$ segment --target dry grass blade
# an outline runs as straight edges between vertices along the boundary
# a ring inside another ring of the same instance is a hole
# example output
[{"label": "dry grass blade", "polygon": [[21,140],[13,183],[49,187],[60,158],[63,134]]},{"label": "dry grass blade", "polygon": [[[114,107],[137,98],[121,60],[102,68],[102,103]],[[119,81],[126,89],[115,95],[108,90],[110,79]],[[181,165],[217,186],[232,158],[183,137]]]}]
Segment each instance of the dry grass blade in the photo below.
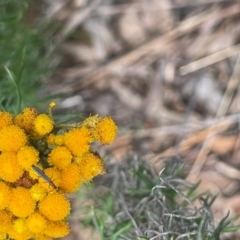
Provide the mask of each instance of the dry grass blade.
[{"label": "dry grass blade", "polygon": [[240,171],[237,169],[223,162],[218,162],[215,167],[217,171],[225,176],[226,176],[231,179],[235,179],[240,180]]},{"label": "dry grass blade", "polygon": [[[100,6],[96,9],[96,13],[93,13],[93,15],[97,14],[98,15],[109,15],[122,14],[128,8],[132,6],[136,7],[135,8],[135,11],[140,12],[144,10],[142,9],[150,4],[155,4],[153,3],[159,1],[157,0],[152,0],[147,2],[139,1],[135,3],[120,4],[116,6],[113,5],[109,6]],[[209,4],[225,2],[230,1],[228,0],[208,0],[210,1],[202,2],[204,1],[198,2],[185,2],[177,4],[171,3],[171,5],[163,7],[161,5],[159,8],[158,4],[154,11],[165,10],[173,9],[177,9],[181,8],[198,6],[205,5],[209,5]]]},{"label": "dry grass blade", "polygon": [[[196,133],[193,133],[187,138],[180,143],[177,149],[178,149],[178,152],[177,153],[181,155],[182,154],[187,150],[191,148],[205,140],[208,135],[209,137],[209,133],[211,133],[211,136],[217,135],[219,133],[224,131],[230,127],[228,126],[231,126],[233,122],[236,122],[232,119],[225,119],[222,121],[215,125],[203,130]],[[152,164],[153,163],[157,163],[158,159],[162,158],[163,157],[168,157],[176,154],[176,147],[171,147],[166,150],[156,155],[150,160]]]},{"label": "dry grass blade", "polygon": [[64,37],[65,38],[79,26],[91,13],[92,11],[96,9],[96,8],[99,4],[102,1],[100,0],[94,0],[93,2],[92,0],[88,8],[78,10],[72,15],[68,21],[60,34],[60,41],[63,41]]},{"label": "dry grass blade", "polygon": [[[202,167],[204,164],[206,160],[207,155],[208,155],[213,144],[215,140],[216,136],[212,136],[212,132],[210,131],[201,149],[187,178],[187,180],[195,182],[194,181],[197,179]],[[233,96],[235,89],[239,83],[237,76],[239,73],[239,67],[238,69],[239,63],[239,54],[237,59],[233,73],[228,83],[228,86],[223,97],[220,105],[217,112],[216,117],[221,117],[225,115],[226,114]]]},{"label": "dry grass blade", "polygon": [[180,69],[180,73],[182,76],[198,70],[202,68],[206,67],[220,61],[239,53],[240,49],[240,44],[236,44],[238,45],[233,46],[218,52],[211,55],[198,60],[181,67]]}]

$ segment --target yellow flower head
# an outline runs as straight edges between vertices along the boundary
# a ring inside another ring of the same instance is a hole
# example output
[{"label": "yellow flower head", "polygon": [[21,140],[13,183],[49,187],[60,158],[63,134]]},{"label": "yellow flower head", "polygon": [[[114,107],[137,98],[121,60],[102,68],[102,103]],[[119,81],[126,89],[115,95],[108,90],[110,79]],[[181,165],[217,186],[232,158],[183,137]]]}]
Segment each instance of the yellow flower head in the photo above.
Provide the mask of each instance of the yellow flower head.
[{"label": "yellow flower head", "polygon": [[81,174],[80,169],[78,165],[74,163],[71,164],[67,167],[69,168],[67,168],[61,172],[61,181],[60,188],[62,188],[65,192],[70,193],[75,191],[79,188],[82,183],[83,180]]},{"label": "yellow flower head", "polygon": [[34,213],[28,217],[27,221],[26,222],[27,227],[29,231],[36,234],[38,233],[42,233],[46,227],[47,225],[47,221],[41,214],[34,212],[36,213]]},{"label": "yellow flower head", "polygon": [[54,124],[52,119],[46,114],[40,114],[35,118],[34,123],[34,131],[40,136],[44,136],[44,135],[49,133],[53,130]]},{"label": "yellow flower head", "polygon": [[20,231],[25,229],[25,219],[18,219],[14,221],[13,224],[12,228],[9,229],[8,234],[9,238],[11,239],[18,240],[22,240],[31,239],[33,237],[31,233],[26,229],[26,231],[22,232]]},{"label": "yellow flower head", "polygon": [[22,113],[18,114],[14,119],[14,123],[23,129],[28,133],[32,132],[34,120],[38,114],[36,109],[34,108],[25,108]]},{"label": "yellow flower head", "polygon": [[23,173],[23,169],[22,168],[19,164],[17,160],[17,156],[15,153],[11,152],[2,152],[2,154],[0,156],[0,178],[8,182],[14,182],[21,177]]},{"label": "yellow flower head", "polygon": [[69,234],[70,230],[69,226],[68,225],[65,221],[53,221],[55,222],[50,221],[47,226],[46,230],[43,232],[47,235],[54,238],[61,238]]},{"label": "yellow flower head", "polygon": [[11,125],[13,122],[13,118],[11,114],[7,112],[0,111],[0,131],[3,127]]},{"label": "yellow flower head", "polygon": [[19,127],[15,125],[11,125],[5,127],[0,130],[0,151],[5,152],[3,151],[16,152],[27,143],[27,137],[23,130]]},{"label": "yellow flower head", "polygon": [[31,195],[34,200],[37,201],[41,200],[47,195],[48,191],[47,189],[42,186],[42,184],[38,183],[36,184],[35,184],[31,187],[30,192]]},{"label": "yellow flower head", "polygon": [[12,224],[12,214],[7,211],[0,211],[0,233],[7,233],[10,228],[11,228]]},{"label": "yellow flower head", "polygon": [[17,188],[12,189],[11,199],[9,203],[9,210],[17,217],[26,217],[30,215],[34,212],[36,202],[34,201],[29,190],[25,188],[21,187],[17,187]]},{"label": "yellow flower head", "polygon": [[10,188],[5,184],[7,183],[1,182],[0,183],[0,210],[2,210],[8,206],[11,194],[10,192]]},{"label": "yellow flower head", "polygon": [[59,193],[54,193],[46,196],[39,204],[39,209],[40,213],[44,216],[49,220],[53,221],[57,221],[62,220],[69,215],[70,211],[70,205],[66,197],[63,195]]},{"label": "yellow flower head", "polygon": [[99,120],[94,129],[93,134],[96,140],[103,144],[110,144],[116,138],[117,132],[117,127],[115,123],[112,119],[111,117],[104,117]]},{"label": "yellow flower head", "polygon": [[18,151],[17,156],[18,161],[21,166],[24,170],[29,170],[33,164],[36,164],[39,160],[39,153],[34,147],[30,146],[24,146]]},{"label": "yellow flower head", "polygon": [[54,102],[50,102],[49,107],[49,108],[54,109],[56,107],[56,103]]},{"label": "yellow flower head", "polygon": [[90,146],[92,142],[96,140],[103,144],[108,144],[112,142],[116,136],[117,132],[117,127],[113,120],[109,117],[101,118],[97,115],[89,117],[82,122],[77,124],[55,125],[52,116],[52,110],[57,105],[53,102],[49,104],[49,114],[40,114],[33,108],[25,108],[21,113],[14,117],[9,113],[0,111],[0,239],[6,239],[25,240],[30,239],[47,240],[64,237],[69,233],[70,229],[67,223],[67,219],[70,213],[70,204],[64,193],[70,193],[75,191],[80,187],[83,182],[91,181],[94,176],[105,173],[103,161],[98,155],[91,152]]},{"label": "yellow flower head", "polygon": [[47,144],[50,145],[54,145],[55,143],[55,134],[52,134],[52,133],[48,135],[46,139]]},{"label": "yellow flower head", "polygon": [[69,151],[67,147],[63,146],[58,146],[54,148],[49,155],[49,157],[48,159],[50,164],[51,164],[57,167],[57,168],[61,170],[66,168],[70,164],[72,159],[72,155],[70,151]]},{"label": "yellow flower head", "polygon": [[19,218],[15,220],[14,219],[13,225],[13,229],[14,229],[16,233],[21,234],[23,234],[27,232],[28,230],[26,226],[26,219],[24,218]]},{"label": "yellow flower head", "polygon": [[93,140],[91,136],[90,132],[86,127],[82,127],[80,128],[76,128],[71,130],[67,133],[65,135],[64,141],[67,148],[71,151],[73,155],[80,156],[85,153],[89,150],[90,144]]},{"label": "yellow flower head", "polygon": [[35,235],[34,239],[41,240],[52,240],[53,238],[45,235],[43,234],[36,234],[36,237]]},{"label": "yellow flower head", "polygon": [[81,124],[81,126],[84,126],[91,129],[91,128],[95,128],[96,125],[100,119],[101,118],[97,116],[99,115],[95,115],[91,116],[85,119]]},{"label": "yellow flower head", "polygon": [[100,174],[104,174],[105,172],[105,170],[103,164],[103,160],[96,155],[92,153],[87,153],[81,160],[79,163],[79,165],[81,173],[82,178],[86,181],[88,181],[92,180],[92,178]]},{"label": "yellow flower head", "polygon": [[46,139],[46,141],[48,145],[55,145],[60,146],[64,144],[64,135],[61,134],[57,135],[51,133],[51,134],[48,135]]},{"label": "yellow flower head", "polygon": [[60,146],[64,144],[64,135],[56,135],[55,138],[55,143],[54,141],[55,145],[56,145]]},{"label": "yellow flower head", "polygon": [[1,232],[0,233],[0,239],[2,240],[6,240],[8,237],[7,233]]}]

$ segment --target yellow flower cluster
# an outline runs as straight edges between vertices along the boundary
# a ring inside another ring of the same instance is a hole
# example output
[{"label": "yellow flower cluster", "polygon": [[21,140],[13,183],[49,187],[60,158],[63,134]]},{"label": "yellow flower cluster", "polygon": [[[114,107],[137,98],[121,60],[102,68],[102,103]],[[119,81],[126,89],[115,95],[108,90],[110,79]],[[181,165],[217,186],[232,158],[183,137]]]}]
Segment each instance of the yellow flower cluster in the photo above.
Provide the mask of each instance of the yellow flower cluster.
[{"label": "yellow flower cluster", "polygon": [[68,199],[64,194],[74,192],[80,187],[82,183],[91,181],[94,177],[105,172],[103,161],[98,154],[91,151],[91,145],[94,141],[98,141],[102,144],[109,144],[115,139],[117,132],[117,127],[113,120],[109,117],[90,116],[80,123],[73,125],[74,124],[57,125],[52,118],[52,109],[56,106],[52,102],[49,106],[49,114],[39,114],[34,108],[26,108],[16,116],[12,116],[9,112],[0,111],[0,239],[8,239],[23,240],[32,239],[45,240],[63,237],[67,235],[70,231],[67,220],[70,213],[70,204]]}]

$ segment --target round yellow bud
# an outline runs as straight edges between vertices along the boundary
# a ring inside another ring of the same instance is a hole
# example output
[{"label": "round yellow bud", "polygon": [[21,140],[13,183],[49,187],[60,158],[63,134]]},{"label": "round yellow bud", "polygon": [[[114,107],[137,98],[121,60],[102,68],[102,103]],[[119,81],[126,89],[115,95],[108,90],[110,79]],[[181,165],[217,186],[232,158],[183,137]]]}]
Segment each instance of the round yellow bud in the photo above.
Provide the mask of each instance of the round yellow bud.
[{"label": "round yellow bud", "polygon": [[70,193],[71,193],[77,190],[81,185],[83,181],[80,169],[78,165],[74,163],[72,163],[65,169],[61,172],[61,181],[60,188],[62,188],[65,192]]},{"label": "round yellow bud", "polygon": [[8,206],[10,199],[10,188],[5,184],[7,183],[1,182],[0,183],[0,210],[2,210]]},{"label": "round yellow bud", "polygon": [[70,150],[73,155],[80,156],[88,151],[90,147],[90,144],[93,140],[90,131],[85,127],[80,127],[82,128],[76,128],[71,130],[67,133],[65,134],[64,141],[66,147]]},{"label": "round yellow bud", "polygon": [[65,169],[71,163],[72,155],[70,151],[64,146],[57,146],[50,152],[49,157],[48,159],[51,164],[55,166],[59,169]]},{"label": "round yellow bud", "polygon": [[15,216],[20,217],[26,217],[33,213],[35,208],[35,202],[32,197],[29,190],[25,188],[21,187],[18,187],[12,190],[11,199],[9,205],[9,209]]},{"label": "round yellow bud", "polygon": [[39,204],[39,210],[41,214],[45,216],[48,220],[57,221],[64,219],[70,212],[70,205],[67,199],[64,195],[57,193],[52,193],[54,194],[47,195]]},{"label": "round yellow bud", "polygon": [[93,131],[93,134],[97,141],[98,141],[103,144],[110,144],[116,137],[117,133],[117,129],[118,129],[115,123],[111,117],[103,117],[105,118],[101,118],[96,125]]},{"label": "round yellow bud", "polygon": [[70,230],[69,226],[68,225],[65,221],[56,221],[54,222],[50,221],[47,226],[46,230],[43,232],[47,235],[54,238],[61,238],[69,234]]},{"label": "round yellow bud", "polygon": [[24,170],[29,170],[33,164],[36,164],[39,160],[39,153],[34,147],[30,146],[25,146],[19,150],[17,154],[17,158],[19,163]]},{"label": "round yellow bud", "polygon": [[44,229],[45,229],[47,225],[47,221],[41,214],[37,213],[33,213],[33,214],[29,216],[26,222],[27,228],[28,228],[30,232],[37,234],[38,233],[42,233]]},{"label": "round yellow bud", "polygon": [[15,125],[11,125],[5,127],[0,130],[0,151],[3,151],[16,152],[27,143],[27,137],[24,131],[19,127]]},{"label": "round yellow bud", "polygon": [[54,124],[52,119],[51,118],[51,117],[46,114],[40,114],[35,118],[34,123],[34,131],[40,136],[44,136],[44,135],[49,133],[53,130]]},{"label": "round yellow bud", "polygon": [[7,112],[0,111],[0,130],[4,127],[12,124],[13,122],[13,118],[11,114]]},{"label": "round yellow bud", "polygon": [[23,169],[22,168],[19,164],[17,160],[17,156],[15,153],[11,152],[2,152],[2,154],[0,156],[0,178],[8,182],[14,182],[21,177],[23,173]]}]

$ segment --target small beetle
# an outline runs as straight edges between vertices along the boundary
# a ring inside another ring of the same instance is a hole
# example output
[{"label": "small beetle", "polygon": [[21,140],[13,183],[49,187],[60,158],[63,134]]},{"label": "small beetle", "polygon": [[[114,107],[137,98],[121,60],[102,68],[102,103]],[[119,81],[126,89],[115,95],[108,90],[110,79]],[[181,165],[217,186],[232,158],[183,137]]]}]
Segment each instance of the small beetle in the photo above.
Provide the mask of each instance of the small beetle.
[{"label": "small beetle", "polygon": [[51,179],[38,167],[34,165],[32,165],[33,170],[41,177],[47,182],[48,182],[50,186],[51,186],[55,189],[57,189],[56,185],[55,185]]}]

